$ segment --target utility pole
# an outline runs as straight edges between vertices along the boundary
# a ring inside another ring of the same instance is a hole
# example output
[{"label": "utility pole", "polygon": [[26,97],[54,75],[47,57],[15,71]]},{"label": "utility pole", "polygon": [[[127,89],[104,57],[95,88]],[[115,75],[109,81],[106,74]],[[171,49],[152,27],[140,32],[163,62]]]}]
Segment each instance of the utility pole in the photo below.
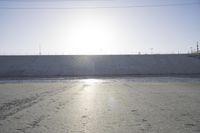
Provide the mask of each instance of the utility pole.
[{"label": "utility pole", "polygon": [[191,48],[190,46],[191,53],[192,55],[193,51],[192,46]]},{"label": "utility pole", "polygon": [[43,54],[41,52],[41,45],[39,45],[39,55]]},{"label": "utility pole", "polygon": [[151,54],[153,54],[153,48],[150,48]]},{"label": "utility pole", "polygon": [[197,43],[197,55],[199,53],[199,49],[198,40]]}]

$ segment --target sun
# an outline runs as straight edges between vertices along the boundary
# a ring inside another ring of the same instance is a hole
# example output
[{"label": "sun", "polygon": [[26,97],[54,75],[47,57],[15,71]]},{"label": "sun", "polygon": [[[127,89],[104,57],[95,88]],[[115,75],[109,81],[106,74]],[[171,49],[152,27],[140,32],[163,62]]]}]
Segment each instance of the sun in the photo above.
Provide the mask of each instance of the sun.
[{"label": "sun", "polygon": [[106,49],[109,49],[110,45],[114,43],[115,39],[116,39],[115,34],[113,27],[111,23],[108,19],[104,19],[100,17],[94,17],[88,16],[90,17],[78,17],[80,18],[74,20],[68,27],[67,32],[67,41],[68,47],[69,45],[72,52],[79,54],[104,54]]}]

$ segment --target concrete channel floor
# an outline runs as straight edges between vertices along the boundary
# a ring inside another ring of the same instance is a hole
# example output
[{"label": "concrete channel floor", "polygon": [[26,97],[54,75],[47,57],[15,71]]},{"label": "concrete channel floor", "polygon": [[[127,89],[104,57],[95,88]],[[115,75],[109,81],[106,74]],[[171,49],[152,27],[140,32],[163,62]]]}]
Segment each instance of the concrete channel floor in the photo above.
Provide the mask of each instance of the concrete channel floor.
[{"label": "concrete channel floor", "polygon": [[28,80],[4,81],[0,82],[0,133],[200,133],[200,79],[188,78],[162,77],[157,77],[153,78],[149,77],[145,78],[136,78],[130,77],[128,78],[109,78],[87,79],[75,79],[71,80],[67,79],[57,80],[59,79],[43,80]]}]

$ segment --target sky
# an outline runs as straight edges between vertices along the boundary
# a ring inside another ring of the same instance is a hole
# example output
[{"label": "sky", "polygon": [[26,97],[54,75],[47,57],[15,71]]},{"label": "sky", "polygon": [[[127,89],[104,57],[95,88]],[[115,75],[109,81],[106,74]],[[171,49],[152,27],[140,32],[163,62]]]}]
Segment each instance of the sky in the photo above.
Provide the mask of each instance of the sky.
[{"label": "sky", "polygon": [[200,42],[200,0],[73,0],[21,0],[0,0],[0,54],[26,54],[30,55],[33,54],[98,54],[147,54],[188,53],[196,49],[197,40]]}]

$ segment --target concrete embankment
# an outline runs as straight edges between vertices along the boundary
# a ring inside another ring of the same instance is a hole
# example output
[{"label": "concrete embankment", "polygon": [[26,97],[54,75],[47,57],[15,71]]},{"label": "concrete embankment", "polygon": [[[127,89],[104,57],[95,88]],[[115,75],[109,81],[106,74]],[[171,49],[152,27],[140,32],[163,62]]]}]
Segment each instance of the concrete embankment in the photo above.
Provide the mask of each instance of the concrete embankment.
[{"label": "concrete embankment", "polygon": [[0,56],[0,78],[9,77],[42,77],[65,76],[100,76],[135,75],[200,75],[200,59],[184,54],[175,55],[176,54],[167,55],[54,55],[32,56]]}]

